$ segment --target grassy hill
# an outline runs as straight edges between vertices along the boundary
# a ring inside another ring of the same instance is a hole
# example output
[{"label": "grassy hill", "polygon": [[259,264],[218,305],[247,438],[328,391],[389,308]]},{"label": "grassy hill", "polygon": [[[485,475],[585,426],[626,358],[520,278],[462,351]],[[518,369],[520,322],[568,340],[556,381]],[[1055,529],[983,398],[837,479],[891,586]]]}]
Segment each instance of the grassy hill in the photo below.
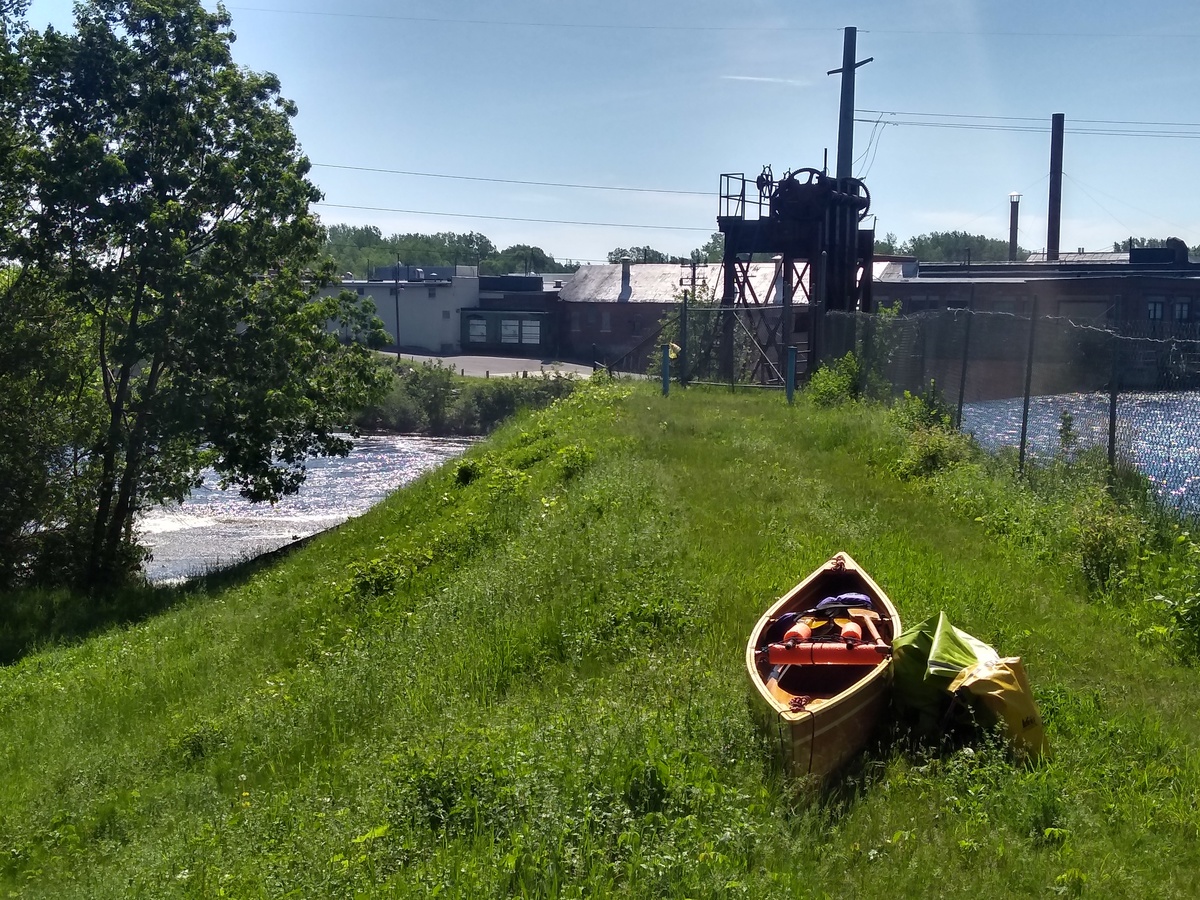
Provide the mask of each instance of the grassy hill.
[{"label": "grassy hill", "polygon": [[[519,418],[466,456],[286,559],[196,586],[180,605],[141,624],[34,654],[0,672],[0,897],[583,896],[1025,896],[1192,897],[1200,894],[1198,771],[1200,680],[1140,611],[1116,602],[1089,602],[1077,561],[1023,545],[1018,532],[963,511],[967,482],[932,493],[890,474],[905,440],[879,408],[786,406],[780,396],[694,388],[663,399],[650,385],[594,383],[547,410]],[[959,625],[1027,662],[1055,756],[1027,769],[991,740],[943,750],[887,736],[827,792],[814,796],[779,773],[772,738],[753,726],[743,656],[748,630],[767,603],[839,549],[849,551],[891,595],[909,624],[943,609]]]}]

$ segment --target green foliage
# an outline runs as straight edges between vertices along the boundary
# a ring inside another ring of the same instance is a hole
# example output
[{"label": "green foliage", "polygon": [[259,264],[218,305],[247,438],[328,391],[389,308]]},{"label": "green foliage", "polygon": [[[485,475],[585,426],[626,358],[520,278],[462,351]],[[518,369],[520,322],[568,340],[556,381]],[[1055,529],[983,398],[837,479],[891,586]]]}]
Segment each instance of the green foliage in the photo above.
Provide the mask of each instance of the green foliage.
[{"label": "green foliage", "polygon": [[[697,387],[662,399],[655,386],[597,380],[579,384],[561,403],[519,417],[450,465],[297,553],[231,582],[199,588],[165,614],[70,647],[49,647],[0,672],[5,751],[0,756],[0,893],[25,897],[228,896],[858,896],[1191,896],[1197,866],[1200,676],[1175,663],[1176,640],[1138,639],[1149,621],[1171,623],[1153,595],[1086,604],[1077,560],[1056,543],[1069,530],[1022,525],[1027,514],[1059,515],[1081,463],[1018,480],[1006,460],[978,459],[905,484],[877,463],[902,446],[898,424],[877,404],[784,406],[779,395]],[[747,630],[770,602],[838,548],[850,551],[890,593],[908,623],[942,609],[962,627],[1026,662],[1055,753],[1037,765],[1016,765],[1003,742],[990,736],[968,746],[915,746],[891,730],[823,790],[794,783],[778,770],[778,731],[759,728],[749,708],[744,664]],[[1187,533],[1173,531],[1175,552],[1137,563],[1142,588],[1193,552]],[[999,536],[942,490],[951,486],[1021,529]],[[1177,597],[1197,587],[1181,564]],[[1134,590],[1127,571],[1110,590]]]},{"label": "green foliage", "polygon": [[932,380],[920,396],[907,391],[892,404],[887,415],[889,422],[905,435],[904,449],[892,463],[891,468],[901,479],[923,478],[964,463],[977,456],[977,451],[969,437],[960,433],[953,426],[949,405]]},{"label": "green foliage", "polygon": [[607,253],[607,263],[612,264],[618,263],[627,258],[636,263],[664,264],[713,263],[722,262],[724,251],[724,235],[716,231],[701,247],[694,249],[686,256],[675,255],[646,246],[625,248],[617,247]]},{"label": "green foliage", "polygon": [[[149,5],[128,0],[95,0],[75,5],[76,30],[26,32],[4,64],[20,67],[20,167],[0,178],[26,206],[5,208],[0,257],[17,261],[16,274],[5,289],[10,335],[32,338],[24,349],[0,348],[30,357],[10,383],[14,405],[0,409],[4,430],[21,440],[20,416],[36,416],[49,426],[25,465],[27,520],[14,531],[13,519],[0,510],[0,583],[34,579],[67,580],[103,592],[133,574],[140,560],[132,522],[146,505],[185,497],[206,465],[252,500],[273,500],[298,489],[310,456],[346,453],[342,431],[352,411],[375,398],[383,383],[367,346],[382,339],[381,323],[351,294],[317,300],[316,292],[333,273],[309,267],[324,240],[310,207],[319,197],[290,125],[296,107],[282,97],[275,76],[252,73],[233,62],[228,12],[209,13],[195,0],[165,0]],[[345,346],[328,327],[332,321],[355,341]]]},{"label": "green foliage", "polygon": [[974,453],[970,438],[951,429],[939,427],[917,427],[909,436],[904,454],[894,462],[892,469],[899,478],[906,479],[927,477],[943,470],[952,468],[970,459]]},{"label": "green foliage", "polygon": [[713,263],[722,262],[724,255],[724,233],[716,232],[711,235],[709,240],[699,248],[691,252],[689,261]]},{"label": "green foliage", "polygon": [[375,277],[377,269],[392,266],[397,262],[421,266],[478,266],[481,274],[505,274],[525,272],[544,273],[562,273],[575,271],[579,264],[569,260],[560,262],[539,247],[521,244],[511,246],[501,251],[484,234],[473,232],[463,234],[448,232],[430,234],[408,233],[384,236],[377,227],[336,224],[329,227],[323,251],[339,274],[359,278]]},{"label": "green foliage", "polygon": [[849,352],[831,364],[824,364],[813,373],[805,390],[806,396],[817,406],[826,407],[835,406],[854,401],[859,398],[862,373],[858,359],[853,352]]},{"label": "green foliage", "polygon": [[[956,262],[969,260],[975,262],[1008,261],[1009,241],[958,231],[932,232],[915,236],[903,242],[898,242],[894,234],[888,233],[883,240],[876,240],[875,249],[876,254],[911,256],[926,262]],[[1029,250],[1017,247],[1017,260],[1025,260],[1030,256]]]},{"label": "green foliage", "polygon": [[543,274],[573,272],[578,268],[579,264],[570,260],[559,262],[550,254],[538,247],[524,244],[516,244],[481,261],[479,272],[484,275],[525,274]]},{"label": "green foliage", "polygon": [[953,428],[952,411],[944,395],[931,378],[927,387],[917,396],[906,390],[901,397],[897,399],[889,409],[889,419],[900,428],[907,431],[936,428],[946,430]]},{"label": "green foliage", "polygon": [[357,414],[354,425],[364,430],[441,435],[485,435],[520,409],[542,407],[570,394],[578,384],[574,378],[543,372],[528,378],[459,378],[452,367],[435,362],[427,362],[420,365],[403,366],[392,376],[392,388],[378,403],[367,406]]}]

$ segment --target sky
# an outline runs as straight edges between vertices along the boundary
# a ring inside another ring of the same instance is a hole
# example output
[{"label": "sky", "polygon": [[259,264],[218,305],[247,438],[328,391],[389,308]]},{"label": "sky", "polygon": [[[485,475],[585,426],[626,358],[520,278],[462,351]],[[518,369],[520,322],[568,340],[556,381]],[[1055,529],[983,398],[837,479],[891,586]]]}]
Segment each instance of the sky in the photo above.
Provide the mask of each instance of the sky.
[{"label": "sky", "polygon": [[[806,168],[836,167],[840,81],[844,26],[857,28],[858,59],[874,59],[857,70],[854,174],[867,183],[877,235],[959,230],[1007,240],[1010,192],[1021,193],[1019,243],[1031,251],[1045,247],[1052,113],[1066,115],[1061,248],[1105,250],[1126,236],[1177,237],[1200,245],[1200,4],[1187,0],[1138,5],[1108,0],[890,0],[823,2],[800,0],[347,0],[230,0],[236,62],[253,70],[274,72],[300,111],[293,124],[325,199],[318,210],[323,222],[376,226],[383,232],[483,232],[499,247],[533,243],[560,259],[602,263],[613,248],[649,246],[683,256],[715,232],[721,173]],[[32,0],[30,24],[71,28],[71,0]]]}]

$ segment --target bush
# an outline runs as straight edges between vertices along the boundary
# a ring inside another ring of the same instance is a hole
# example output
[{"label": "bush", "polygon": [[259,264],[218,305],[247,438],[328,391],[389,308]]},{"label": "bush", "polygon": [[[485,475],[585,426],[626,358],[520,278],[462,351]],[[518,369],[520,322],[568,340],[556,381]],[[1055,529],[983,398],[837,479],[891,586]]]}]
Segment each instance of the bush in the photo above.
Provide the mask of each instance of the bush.
[{"label": "bush", "polygon": [[837,406],[857,399],[860,395],[859,386],[861,374],[861,368],[857,358],[851,351],[831,365],[823,365],[812,375],[806,390],[807,396],[817,405],[823,407]]},{"label": "bush", "polygon": [[892,466],[893,471],[902,479],[925,477],[968,461],[972,457],[974,450],[970,437],[949,429],[940,427],[917,427],[909,436],[904,453]]},{"label": "bush", "polygon": [[520,409],[543,407],[571,393],[578,384],[577,379],[542,373],[538,377],[477,379],[457,377],[451,368],[435,363],[426,363],[420,366],[401,367],[394,376],[391,390],[379,405],[364,409],[355,420],[355,426],[363,430],[442,435],[468,435],[487,434]]},{"label": "bush", "polygon": [[1107,591],[1113,584],[1117,576],[1125,571],[1137,557],[1144,540],[1139,521],[1134,517],[1120,511],[1112,499],[1105,495],[1088,504],[1076,505],[1075,510],[1077,524],[1076,537],[1082,573],[1090,591],[1096,593]]},{"label": "bush", "polygon": [[899,427],[906,431],[914,431],[920,428],[937,428],[948,430],[953,428],[953,419],[949,405],[936,386],[935,382],[931,379],[926,389],[917,396],[906,390],[901,398],[897,400],[889,411],[889,419]]}]

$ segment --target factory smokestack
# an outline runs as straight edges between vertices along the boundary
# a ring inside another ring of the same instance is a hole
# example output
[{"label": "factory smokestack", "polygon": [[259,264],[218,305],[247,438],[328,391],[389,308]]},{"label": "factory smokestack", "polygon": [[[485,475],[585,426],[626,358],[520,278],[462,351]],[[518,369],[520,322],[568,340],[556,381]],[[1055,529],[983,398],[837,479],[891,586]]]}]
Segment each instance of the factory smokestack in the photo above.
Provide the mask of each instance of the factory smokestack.
[{"label": "factory smokestack", "polygon": [[1051,160],[1049,190],[1047,245],[1046,260],[1057,261],[1059,257],[1062,202],[1063,150],[1065,123],[1065,114],[1057,113],[1052,115]]},{"label": "factory smokestack", "polygon": [[1019,205],[1022,195],[1016,192],[1010,193],[1010,218],[1009,239],[1008,260],[1012,262],[1017,260],[1018,236]]}]

